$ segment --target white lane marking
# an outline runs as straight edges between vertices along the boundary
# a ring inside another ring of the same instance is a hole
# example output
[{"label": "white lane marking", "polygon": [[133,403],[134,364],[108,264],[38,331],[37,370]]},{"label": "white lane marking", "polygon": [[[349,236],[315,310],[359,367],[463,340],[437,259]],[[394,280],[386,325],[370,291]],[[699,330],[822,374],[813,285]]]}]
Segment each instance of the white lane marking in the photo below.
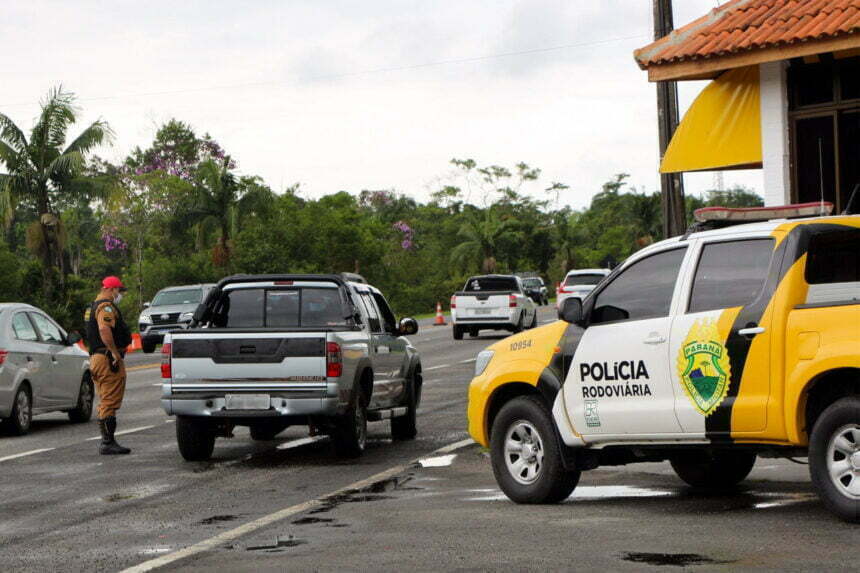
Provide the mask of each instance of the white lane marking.
[{"label": "white lane marking", "polygon": [[424,468],[431,468],[451,466],[457,454],[448,454],[444,455],[432,457],[423,458],[418,461],[419,465]]},{"label": "white lane marking", "polygon": [[57,448],[43,448],[41,449],[37,449],[25,452],[7,456],[0,458],[0,462],[2,462],[10,460],[28,456],[53,450]]},{"label": "white lane marking", "polygon": [[328,436],[312,436],[304,438],[289,441],[278,445],[276,449],[280,450],[284,450],[296,448],[328,439]]},{"label": "white lane marking", "polygon": [[540,324],[546,324],[550,323],[557,322],[558,319],[551,319],[547,320],[544,320],[540,321]]},{"label": "white lane marking", "polygon": [[[154,425],[149,425],[147,426],[137,427],[117,432],[113,435],[117,436],[124,435],[153,428],[156,426]],[[87,438],[86,442],[87,441],[92,441],[101,439],[101,436],[97,436],[95,437]]]},{"label": "white lane marking", "polygon": [[[144,573],[206,551],[294,515],[322,506],[326,498],[351,491],[360,489],[390,478],[407,470],[409,466],[417,462],[395,466],[365,479],[356,482],[315,499],[285,508],[247,523],[175,552],[152,559],[126,569],[120,573]],[[466,439],[443,447],[436,450],[431,455],[445,454],[473,443],[472,439]]]},{"label": "white lane marking", "polygon": [[459,362],[459,364],[463,364],[472,363],[476,361],[476,358],[473,358],[465,360]]},{"label": "white lane marking", "polygon": [[430,371],[438,369],[450,367],[452,365],[448,364],[442,364],[444,365],[440,365],[427,368],[424,369],[424,372]]},{"label": "white lane marking", "polygon": [[157,382],[159,383],[153,383],[150,385],[155,386],[163,386],[163,383],[161,382]]}]

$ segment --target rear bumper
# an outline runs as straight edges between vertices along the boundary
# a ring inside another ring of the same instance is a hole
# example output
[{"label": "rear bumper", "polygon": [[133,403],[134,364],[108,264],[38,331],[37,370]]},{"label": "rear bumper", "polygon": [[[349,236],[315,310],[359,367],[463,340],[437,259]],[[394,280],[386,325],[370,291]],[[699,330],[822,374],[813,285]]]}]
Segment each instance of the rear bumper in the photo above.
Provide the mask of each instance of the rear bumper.
[{"label": "rear bumper", "polygon": [[205,398],[186,396],[177,396],[163,397],[161,401],[162,407],[168,415],[177,415],[228,419],[243,418],[275,418],[299,416],[333,416],[339,414],[339,401],[337,397],[310,398],[300,398],[271,395],[270,400],[270,408],[266,410],[226,410],[225,405],[226,399],[222,396]]}]

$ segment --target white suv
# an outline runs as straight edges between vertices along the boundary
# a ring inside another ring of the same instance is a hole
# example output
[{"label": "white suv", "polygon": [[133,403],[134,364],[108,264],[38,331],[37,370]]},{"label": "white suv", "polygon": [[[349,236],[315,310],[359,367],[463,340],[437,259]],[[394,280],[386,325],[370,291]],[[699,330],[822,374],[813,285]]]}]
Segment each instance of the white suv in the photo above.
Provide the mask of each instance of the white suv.
[{"label": "white suv", "polygon": [[607,269],[580,269],[569,271],[557,292],[557,308],[562,308],[564,300],[573,296],[583,299],[590,292],[611,272]]}]

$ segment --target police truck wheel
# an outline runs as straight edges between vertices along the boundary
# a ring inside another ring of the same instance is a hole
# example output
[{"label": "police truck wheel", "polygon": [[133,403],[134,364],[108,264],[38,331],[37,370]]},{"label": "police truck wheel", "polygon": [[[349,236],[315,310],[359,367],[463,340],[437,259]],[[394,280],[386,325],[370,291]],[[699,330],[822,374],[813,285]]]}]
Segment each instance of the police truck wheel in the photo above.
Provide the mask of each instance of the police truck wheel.
[{"label": "police truck wheel", "polygon": [[711,489],[731,489],[746,478],[754,466],[756,459],[756,454],[751,452],[719,450],[715,451],[701,450],[695,450],[673,456],[670,460],[671,465],[678,476],[689,485],[696,488]]},{"label": "police truck wheel", "polygon": [[456,325],[454,325],[452,331],[453,329],[453,336],[454,340],[462,340],[463,336],[463,332],[462,328]]},{"label": "police truck wheel", "polygon": [[71,422],[76,423],[84,423],[90,421],[92,414],[94,398],[94,387],[90,375],[87,373],[82,380],[79,392],[78,401],[76,407],[68,412],[68,416]]},{"label": "police truck wheel", "polygon": [[366,400],[362,392],[358,391],[353,399],[353,403],[344,414],[336,420],[332,438],[336,454],[341,457],[352,458],[361,456],[365,449],[367,437],[367,425]]},{"label": "police truck wheel", "polygon": [[415,439],[417,432],[417,409],[420,403],[422,379],[419,365],[414,372],[408,388],[407,411],[405,415],[391,419],[391,430],[392,438],[399,441]]},{"label": "police truck wheel", "polygon": [[27,434],[29,431],[32,419],[32,404],[29,387],[23,383],[16,392],[12,410],[9,417],[3,423],[4,427],[10,434],[20,436]]},{"label": "police truck wheel", "polygon": [[154,352],[156,348],[157,344],[155,343],[151,343],[143,342],[142,345],[142,351],[147,354],[150,354]]},{"label": "police truck wheel", "polygon": [[183,458],[187,461],[205,461],[210,458],[214,450],[215,436],[214,428],[205,420],[184,416],[177,416],[176,431],[178,447]]},{"label": "police truck wheel", "polygon": [[549,411],[537,396],[523,396],[512,400],[503,406],[492,424],[490,448],[492,465],[496,480],[504,493],[514,502],[528,504],[557,503],[567,498],[577,485],[580,477],[580,471],[569,471],[564,468],[560,444]]},{"label": "police truck wheel", "polygon": [[847,522],[860,523],[860,396],[852,396],[840,399],[824,410],[814,424],[809,443],[809,465],[811,478],[825,506],[837,516]]}]

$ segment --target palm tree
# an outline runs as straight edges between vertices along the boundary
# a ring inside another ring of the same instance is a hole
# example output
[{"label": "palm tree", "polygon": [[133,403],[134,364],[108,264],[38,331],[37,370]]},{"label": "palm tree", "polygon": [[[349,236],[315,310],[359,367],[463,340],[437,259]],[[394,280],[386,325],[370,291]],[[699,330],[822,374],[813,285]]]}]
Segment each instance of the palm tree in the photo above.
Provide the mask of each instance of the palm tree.
[{"label": "palm tree", "polygon": [[501,220],[491,209],[485,209],[482,217],[473,210],[465,213],[466,220],[457,234],[465,240],[455,247],[451,254],[452,262],[466,266],[473,261],[481,261],[481,272],[486,273],[492,273],[496,271],[497,256],[500,245],[505,239],[515,239],[519,234],[516,229],[516,222],[512,219]]},{"label": "palm tree", "polygon": [[7,225],[11,225],[16,206],[20,204],[31,208],[39,218],[27,230],[27,245],[31,252],[42,260],[44,277],[43,286],[46,296],[51,294],[53,272],[58,270],[60,286],[64,281],[63,246],[65,235],[55,204],[63,193],[72,193],[65,187],[82,171],[86,157],[94,148],[112,139],[113,135],[107,123],[101,120],[94,121],[70,143],[66,145],[68,131],[77,118],[77,110],[74,105],[74,95],[58,87],[51,90],[40,105],[41,111],[28,139],[20,128],[7,116],[0,112],[0,164],[4,165],[8,173],[0,175],[0,210],[5,215]]},{"label": "palm tree", "polygon": [[230,160],[228,156],[220,163],[210,159],[200,164],[196,173],[195,184],[190,203],[182,218],[189,224],[197,225],[198,237],[198,245],[202,247],[205,240],[213,231],[217,232],[216,243],[213,248],[213,263],[220,267],[228,267],[231,259],[232,239],[237,231],[240,216],[248,213],[265,209],[273,199],[273,193],[256,179],[250,178],[237,179],[229,170]]}]

